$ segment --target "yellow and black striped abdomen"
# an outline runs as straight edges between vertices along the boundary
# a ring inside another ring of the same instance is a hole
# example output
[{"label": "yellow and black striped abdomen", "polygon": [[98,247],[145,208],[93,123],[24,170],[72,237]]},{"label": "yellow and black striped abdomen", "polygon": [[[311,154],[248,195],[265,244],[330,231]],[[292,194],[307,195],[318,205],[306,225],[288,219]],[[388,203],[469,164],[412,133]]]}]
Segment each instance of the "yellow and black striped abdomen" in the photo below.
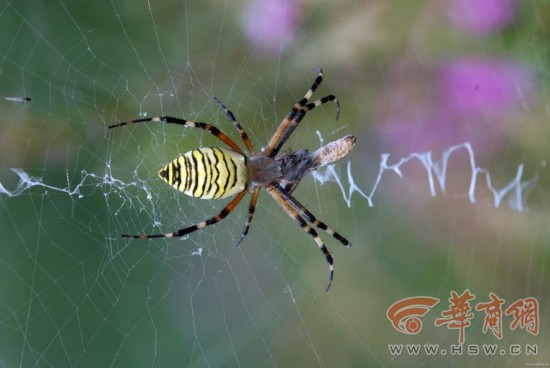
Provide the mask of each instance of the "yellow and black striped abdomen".
[{"label": "yellow and black striped abdomen", "polygon": [[159,177],[176,189],[190,196],[205,199],[219,199],[238,194],[246,188],[248,179],[248,171],[246,157],[240,153],[233,151],[216,147],[206,147],[191,150],[185,153],[159,170]]}]

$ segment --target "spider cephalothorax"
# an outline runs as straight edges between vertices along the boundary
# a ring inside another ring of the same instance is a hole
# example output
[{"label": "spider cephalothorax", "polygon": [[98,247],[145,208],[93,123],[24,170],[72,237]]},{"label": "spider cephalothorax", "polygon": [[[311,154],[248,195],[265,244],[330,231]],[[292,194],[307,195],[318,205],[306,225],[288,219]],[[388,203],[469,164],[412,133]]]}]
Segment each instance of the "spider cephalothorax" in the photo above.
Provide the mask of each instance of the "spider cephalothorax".
[{"label": "spider cephalothorax", "polygon": [[172,161],[159,170],[159,177],[176,189],[190,196],[206,199],[217,199],[235,196],[217,215],[194,225],[170,233],[147,235],[121,235],[125,237],[143,239],[164,237],[165,238],[180,237],[218,222],[230,214],[247,193],[251,193],[248,215],[237,246],[248,233],[254,214],[260,189],[264,187],[272,197],[295,222],[313,238],[323,253],[329,266],[329,279],[326,290],[330,288],[333,278],[333,258],[321,239],[310,223],[323,230],[347,247],[351,246],[349,241],[319,220],[291,195],[304,176],[322,166],[333,163],[347,155],[355,145],[355,136],[349,135],[326,145],[313,152],[304,149],[287,152],[279,155],[280,150],[307,112],[327,102],[332,102],[336,104],[338,118],[339,104],[334,95],[329,95],[309,103],[312,95],[322,81],[323,74],[320,68],[313,84],[301,100],[295,103],[285,117],[263,151],[257,155],[246,132],[236,120],[233,113],[217,99],[214,99],[222,108],[239,133],[248,152],[248,155],[231,139],[217,128],[209,124],[167,116],[138,119],[111,125],[110,128],[144,122],[169,123],[206,130],[224,142],[231,149],[216,147],[200,147],[187,152]]}]

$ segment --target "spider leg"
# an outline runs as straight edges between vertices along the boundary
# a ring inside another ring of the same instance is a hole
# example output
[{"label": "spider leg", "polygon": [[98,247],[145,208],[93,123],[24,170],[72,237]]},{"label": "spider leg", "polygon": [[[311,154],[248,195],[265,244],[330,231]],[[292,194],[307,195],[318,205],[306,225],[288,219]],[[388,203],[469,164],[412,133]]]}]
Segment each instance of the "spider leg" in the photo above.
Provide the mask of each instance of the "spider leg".
[{"label": "spider leg", "polygon": [[122,237],[138,239],[161,238],[166,238],[181,237],[188,234],[198,230],[202,229],[207,226],[212,225],[222,220],[233,211],[235,207],[239,204],[247,192],[246,190],[243,190],[233,198],[233,200],[226,206],[216,215],[208,219],[188,227],[170,233],[147,235],[134,235],[122,234]]},{"label": "spider leg", "polygon": [[234,115],[218,98],[214,97],[214,101],[219,104],[224,111],[229,121],[232,122],[235,127],[240,135],[244,143],[251,155],[255,155],[255,151],[251,142],[248,135],[245,130],[236,120]]},{"label": "spider leg", "polygon": [[289,193],[285,191],[282,187],[278,186],[274,186],[275,189],[280,195],[283,198],[294,207],[294,209],[300,213],[307,221],[313,224],[319,228],[323,230],[328,234],[337,240],[343,245],[347,247],[351,247],[351,243],[347,239],[319,220],[304,206]]},{"label": "spider leg", "polygon": [[294,104],[281,123],[266,146],[264,154],[269,157],[275,157],[286,141],[304,117],[306,113],[323,104],[329,102],[335,102],[337,111],[336,116],[337,120],[339,116],[339,103],[334,95],[329,95],[310,103],[308,103],[312,95],[322,81],[323,73],[319,67],[318,72],[319,74],[310,88],[306,93],[303,98]]},{"label": "spider leg", "polygon": [[333,258],[316,231],[315,231],[293,207],[283,195],[278,191],[274,185],[270,185],[265,188],[272,197],[283,209],[287,214],[290,217],[307,233],[313,238],[324,255],[329,267],[329,279],[326,287],[325,292],[329,290],[333,280],[334,274]]},{"label": "spider leg", "polygon": [[296,181],[298,182],[291,182],[283,183],[279,184],[282,190],[289,194],[292,194],[297,187],[300,182],[301,181]]},{"label": "spider leg", "polygon": [[252,193],[252,197],[249,206],[249,212],[240,237],[235,246],[239,246],[242,241],[243,241],[249,230],[250,224],[252,222],[255,210],[258,197],[261,187],[256,187]]},{"label": "spider leg", "polygon": [[301,110],[302,111],[304,111],[304,116],[307,111],[310,111],[319,106],[328,102],[334,102],[336,106],[336,120],[338,120],[339,119],[340,107],[339,101],[337,100],[335,96],[331,94],[331,95],[326,96],[315,101],[311,103],[305,104]]},{"label": "spider leg", "polygon": [[[273,142],[273,138],[270,141],[264,152],[269,157],[275,157],[285,143],[305,116],[307,112],[327,102],[335,102],[337,110],[336,116],[337,120],[339,116],[339,103],[334,95],[329,95],[303,106],[300,110],[295,113],[293,118],[286,123],[287,118],[281,123],[280,127],[284,125],[284,129],[279,133],[276,132],[273,137],[278,135],[278,142]],[[268,148],[272,147],[268,155]],[[274,143],[274,146],[269,145]]]},{"label": "spider leg", "polygon": [[317,68],[318,74],[312,85],[308,90],[302,99],[296,102],[288,112],[283,120],[273,135],[265,148],[264,153],[265,154],[270,157],[274,157],[277,153],[280,148],[276,146],[282,146],[281,140],[284,143],[288,137],[284,138],[284,132],[287,130],[290,123],[295,116],[298,111],[307,103],[315,91],[322,82],[323,76],[322,68]]},{"label": "spider leg", "polygon": [[167,116],[160,117],[144,118],[140,119],[132,120],[115,124],[109,126],[108,129],[129,125],[137,123],[148,122],[165,123],[169,123],[189,127],[202,129],[206,131],[215,136],[230,147],[236,152],[243,153],[240,147],[230,138],[222,132],[217,128],[207,123],[201,122],[196,122],[188,120]]}]

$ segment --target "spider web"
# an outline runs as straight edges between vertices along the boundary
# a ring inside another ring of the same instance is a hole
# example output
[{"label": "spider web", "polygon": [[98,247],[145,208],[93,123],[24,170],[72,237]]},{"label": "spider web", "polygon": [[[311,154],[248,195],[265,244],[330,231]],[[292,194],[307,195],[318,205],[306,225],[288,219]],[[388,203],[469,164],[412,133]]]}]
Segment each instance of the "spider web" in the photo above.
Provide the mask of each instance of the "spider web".
[{"label": "spider web", "polygon": [[[484,6],[467,1],[373,2],[229,1],[185,2],[38,2],[0,0],[0,104],[3,116],[0,125],[0,361],[3,366],[363,366],[475,366],[512,366],[550,363],[549,337],[548,170],[548,22],[544,19],[548,6],[541,2],[483,1]],[[354,244],[352,249],[343,248],[328,235],[320,232],[335,259],[335,281],[329,293],[323,293],[328,269],[315,243],[263,191],[248,237],[235,248],[248,208],[242,203],[226,220],[181,239],[126,240],[119,235],[173,231],[215,215],[226,202],[187,198],[155,177],[159,167],[191,148],[220,144],[214,137],[192,129],[148,123],[106,131],[108,125],[135,118],[168,115],[213,123],[241,144],[238,135],[212,97],[222,100],[247,130],[257,151],[264,146],[289,108],[312,85],[316,66],[322,66],[326,76],[315,97],[334,93],[342,103],[339,121],[330,103],[309,113],[284,149],[314,148],[350,133],[359,141],[351,155],[303,180],[295,196],[319,218],[342,233]],[[411,337],[394,330],[385,313],[395,301],[412,296],[432,296],[445,304],[452,290],[460,293],[467,288],[482,302],[492,291],[509,303],[530,296],[539,300],[539,335],[505,326],[502,341],[482,332],[483,317],[478,313],[466,333],[467,345],[499,344],[502,354],[390,354],[389,344],[439,344],[442,349],[457,343],[457,331],[432,324],[448,306],[438,307],[424,318],[424,331]],[[526,355],[524,347],[538,345],[537,355]],[[520,346],[522,354],[512,354],[510,346]]]}]

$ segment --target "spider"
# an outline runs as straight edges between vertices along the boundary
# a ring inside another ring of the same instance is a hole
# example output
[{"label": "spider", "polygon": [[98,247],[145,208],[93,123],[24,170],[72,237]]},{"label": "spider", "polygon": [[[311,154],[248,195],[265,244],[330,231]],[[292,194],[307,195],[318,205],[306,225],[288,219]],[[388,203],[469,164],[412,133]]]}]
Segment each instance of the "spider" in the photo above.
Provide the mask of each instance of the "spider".
[{"label": "spider", "polygon": [[185,153],[163,167],[158,172],[159,177],[174,188],[190,196],[205,199],[218,199],[235,196],[217,215],[193,225],[173,232],[149,235],[134,235],[122,234],[122,237],[140,239],[181,237],[219,222],[232,212],[247,193],[251,193],[248,214],[240,238],[235,245],[239,245],[248,233],[253,217],[261,188],[265,188],[269,194],[296,223],[308,234],[312,237],[324,255],[329,268],[329,278],[325,291],[329,291],[334,275],[333,258],[315,229],[311,225],[321,229],[347,247],[352,247],[349,241],[317,218],[292,195],[294,191],[304,176],[322,166],[330,164],[346,156],[354,146],[357,139],[352,135],[347,135],[312,152],[305,149],[291,151],[278,155],[281,148],[305,116],[308,111],[328,102],[334,102],[336,106],[336,120],[339,114],[339,102],[332,94],[311,102],[309,100],[323,80],[323,71],[317,68],[318,75],[304,97],[295,103],[286,115],[262,152],[257,155],[246,132],[237,121],[233,113],[218,99],[214,99],[237,130],[248,152],[248,155],[231,139],[216,127],[204,122],[198,122],[167,116],[137,119],[110,125],[108,129],[144,122],[176,124],[188,127],[202,129],[215,136],[230,148],[210,147],[197,148]]}]

